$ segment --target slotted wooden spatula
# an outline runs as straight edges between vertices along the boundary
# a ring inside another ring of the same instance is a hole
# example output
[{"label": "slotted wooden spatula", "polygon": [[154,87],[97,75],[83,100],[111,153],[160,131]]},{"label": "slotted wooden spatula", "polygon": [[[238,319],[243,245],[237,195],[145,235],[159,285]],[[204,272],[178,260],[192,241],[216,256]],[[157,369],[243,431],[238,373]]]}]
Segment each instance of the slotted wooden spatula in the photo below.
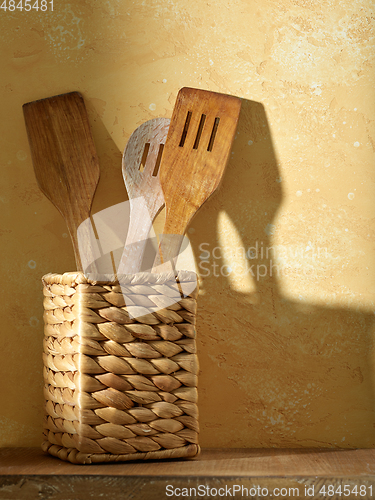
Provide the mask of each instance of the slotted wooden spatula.
[{"label": "slotted wooden spatula", "polygon": [[82,222],[89,218],[92,201],[99,179],[100,172],[98,159],[89,124],[86,110],[82,96],[77,92],[73,92],[24,104],[23,109],[25,121],[36,178],[40,189],[61,213],[65,220],[72,240],[77,268],[80,272],[82,269],[77,234],[77,229]]},{"label": "slotted wooden spatula", "polygon": [[170,120],[166,118],[155,118],[144,123],[135,130],[128,141],[123,157],[123,177],[129,198],[130,208],[130,218],[128,232],[123,253],[117,271],[118,275],[135,273],[139,271],[148,237],[153,221],[157,214],[164,205],[164,198],[159,179],[159,167],[169,127]]},{"label": "slotted wooden spatula", "polygon": [[[177,257],[182,240],[182,236],[185,232],[190,221],[197,211],[219,186],[229,157],[237,126],[241,105],[240,98],[193,88],[182,88],[178,94],[172,116],[167,139],[165,145],[159,174],[166,206],[166,218],[161,245],[162,261],[167,261]],[[160,263],[160,256],[156,257],[154,267]]]}]

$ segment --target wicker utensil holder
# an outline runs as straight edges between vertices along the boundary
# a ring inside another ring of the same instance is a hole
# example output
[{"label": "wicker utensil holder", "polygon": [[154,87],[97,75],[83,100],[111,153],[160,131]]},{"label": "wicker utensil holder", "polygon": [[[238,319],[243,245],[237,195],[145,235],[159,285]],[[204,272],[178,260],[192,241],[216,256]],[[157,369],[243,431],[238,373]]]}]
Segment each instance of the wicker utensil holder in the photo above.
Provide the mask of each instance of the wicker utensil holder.
[{"label": "wicker utensil holder", "polygon": [[[94,282],[81,273],[66,273],[62,275],[50,274],[43,277],[45,320],[44,356],[45,408],[43,450],[63,460],[83,464],[135,460],[192,457],[199,453],[198,436],[197,381],[198,363],[196,354],[195,327],[197,287],[189,296],[181,299],[178,285],[169,273],[160,274],[142,273],[121,278],[121,287],[117,281]],[[196,280],[196,274],[189,272],[179,272],[178,281],[189,284]],[[169,305],[162,309],[163,300]],[[139,316],[142,307],[146,314]]]}]

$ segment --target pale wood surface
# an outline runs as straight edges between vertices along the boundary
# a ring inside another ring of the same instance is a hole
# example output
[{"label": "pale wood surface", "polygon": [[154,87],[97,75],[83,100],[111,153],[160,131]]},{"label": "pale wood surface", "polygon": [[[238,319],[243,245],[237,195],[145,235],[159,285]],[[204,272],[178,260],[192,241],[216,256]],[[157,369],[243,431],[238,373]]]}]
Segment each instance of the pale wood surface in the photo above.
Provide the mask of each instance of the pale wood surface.
[{"label": "pale wood surface", "polygon": [[[219,186],[229,157],[237,126],[241,105],[240,99],[235,97],[203,90],[190,88],[182,88],[179,92],[174,108],[160,168],[160,180],[164,195],[166,207],[166,219],[163,234],[183,235],[190,221],[197,211]],[[162,248],[164,262],[177,256],[179,240],[175,239],[175,246],[170,243]],[[217,129],[215,123],[219,119]],[[155,264],[159,263],[158,259]]]},{"label": "pale wood surface", "polygon": [[77,92],[70,93],[56,96],[24,104],[23,109],[26,126],[36,178],[40,189],[45,195],[56,207],[64,217],[72,240],[78,270],[82,271],[77,234],[77,229],[82,222],[89,218],[91,206],[100,175],[99,163],[89,124],[86,110],[82,96]]},{"label": "pale wood surface", "polygon": [[[159,171],[155,172],[155,168],[162,152],[160,146],[165,144],[170,122],[168,118],[155,118],[144,123],[134,131],[129,140],[124,153],[122,166],[123,176],[129,198],[130,208],[130,221],[124,249],[118,269],[118,274],[132,274],[140,271],[143,256],[148,236],[151,229],[153,220],[164,205],[164,198],[159,179]],[[139,169],[144,160],[143,171]],[[145,144],[149,145],[145,153]]]},{"label": "pale wood surface", "polygon": [[[200,498],[196,494],[199,488],[209,488],[210,495],[204,498],[276,498],[275,490],[280,498],[311,499],[373,498],[375,490],[375,450],[285,449],[205,449],[196,459],[141,462],[95,465],[73,465],[44,454],[37,448],[0,449],[0,500],[29,500],[42,498],[52,500],[85,500],[89,498],[115,500],[131,499],[142,500],[158,500],[166,497],[167,488],[171,488],[178,494],[169,498]],[[322,486],[327,492],[329,487],[335,490],[334,494],[324,496],[321,492]],[[226,489],[233,493],[233,488],[237,488],[236,494],[223,496]],[[343,497],[344,484],[351,494]],[[365,489],[365,495],[356,494],[361,486]],[[246,488],[243,493],[238,488]]]}]

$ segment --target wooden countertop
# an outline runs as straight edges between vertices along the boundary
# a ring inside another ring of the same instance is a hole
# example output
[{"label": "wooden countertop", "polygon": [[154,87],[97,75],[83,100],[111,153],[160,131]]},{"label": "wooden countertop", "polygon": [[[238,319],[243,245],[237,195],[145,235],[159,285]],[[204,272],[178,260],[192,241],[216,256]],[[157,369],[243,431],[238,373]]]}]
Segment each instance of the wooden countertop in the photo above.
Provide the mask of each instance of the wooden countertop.
[{"label": "wooden countertop", "polygon": [[[119,463],[98,465],[73,465],[45,454],[37,448],[5,448],[0,450],[0,499],[38,499],[75,500],[97,498],[114,500],[127,498],[150,500],[164,498],[227,498],[233,496],[246,498],[256,491],[256,498],[271,498],[279,495],[285,498],[375,498],[375,449],[343,450],[315,449],[203,449],[199,457],[194,459]],[[336,493],[328,495],[329,484],[333,487]],[[326,489],[326,496],[322,492],[323,485]],[[360,496],[360,486],[365,494]],[[341,493],[337,490],[341,484]],[[346,484],[346,491],[346,496],[343,489]]]}]

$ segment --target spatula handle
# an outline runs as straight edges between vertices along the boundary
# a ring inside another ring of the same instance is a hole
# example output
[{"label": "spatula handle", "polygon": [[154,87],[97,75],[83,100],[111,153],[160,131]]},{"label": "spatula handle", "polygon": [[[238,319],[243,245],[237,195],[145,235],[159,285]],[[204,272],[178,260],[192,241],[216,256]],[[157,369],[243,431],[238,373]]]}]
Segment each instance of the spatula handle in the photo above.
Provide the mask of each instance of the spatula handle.
[{"label": "spatula handle", "polygon": [[171,262],[173,268],[174,267],[180,251],[184,237],[183,235],[168,234],[164,234],[160,236],[159,250],[154,261],[153,268],[154,268],[163,263]]},{"label": "spatula handle", "polygon": [[117,270],[117,275],[128,274],[138,273],[140,270],[147,241],[152,225],[152,220],[148,210],[147,204],[143,198],[138,198],[133,200],[130,200],[131,206],[129,226],[123,253]]},{"label": "spatula handle", "polygon": [[75,259],[77,271],[81,272],[85,271],[83,269],[82,262],[80,254],[80,250],[79,246],[77,229],[78,229],[76,224],[75,221],[71,220],[68,218],[66,218],[66,222],[68,231],[71,238]]},{"label": "spatula handle", "polygon": [[[109,274],[113,276],[113,267],[104,269],[101,258],[103,254],[98,240],[96,236],[97,231],[92,217],[87,217],[79,226],[72,237],[73,248],[77,251],[80,265],[84,274],[92,279],[97,280],[106,279],[106,277],[102,278],[103,275]],[[76,261],[78,266],[78,260],[76,256]]]}]

